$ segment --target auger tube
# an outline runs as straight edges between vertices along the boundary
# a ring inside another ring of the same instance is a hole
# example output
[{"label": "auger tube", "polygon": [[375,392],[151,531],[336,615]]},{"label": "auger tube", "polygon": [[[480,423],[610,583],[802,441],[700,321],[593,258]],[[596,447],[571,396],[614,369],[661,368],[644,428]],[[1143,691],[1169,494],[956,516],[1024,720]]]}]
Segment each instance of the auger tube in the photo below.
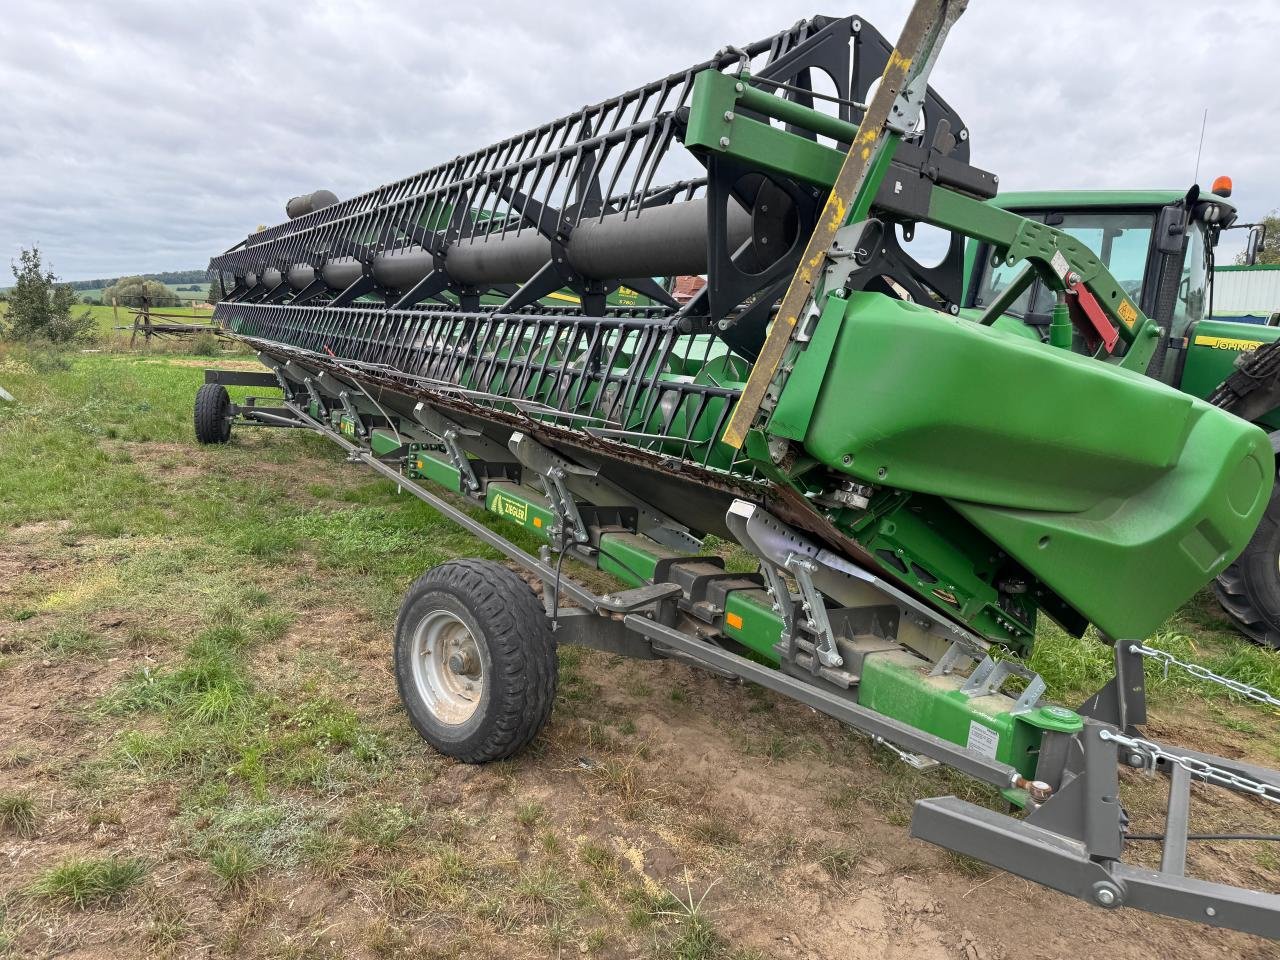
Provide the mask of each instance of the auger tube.
[{"label": "auger tube", "polygon": [[[566,265],[582,277],[593,279],[689,275],[704,274],[708,268],[706,199],[698,199],[628,214],[616,213],[579,223],[563,246]],[[528,227],[520,233],[472,239],[449,246],[445,260],[448,276],[460,284],[477,287],[525,282],[553,257],[552,242]],[[390,250],[371,259],[371,273],[383,289],[405,291],[427,275],[436,265],[433,253],[419,246]],[[729,244],[735,249],[754,239],[761,249],[784,249],[786,240],[777,221],[766,223],[767,230],[753,238],[752,216],[734,201],[727,216]],[[331,290],[343,290],[362,276],[365,266],[352,256],[328,259],[320,269],[324,282]],[[315,280],[315,268],[299,262],[287,269],[288,284],[298,292]],[[279,282],[279,271],[269,267],[262,272],[263,283],[269,287]]]}]

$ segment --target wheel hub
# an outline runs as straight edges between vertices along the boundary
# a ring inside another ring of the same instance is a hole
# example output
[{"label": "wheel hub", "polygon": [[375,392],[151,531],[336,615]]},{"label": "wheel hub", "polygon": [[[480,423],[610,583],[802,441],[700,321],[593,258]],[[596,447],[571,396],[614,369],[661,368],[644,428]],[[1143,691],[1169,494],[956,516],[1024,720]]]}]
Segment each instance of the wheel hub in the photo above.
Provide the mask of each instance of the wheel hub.
[{"label": "wheel hub", "polygon": [[451,654],[448,663],[450,670],[456,674],[471,677],[476,676],[478,666],[470,650],[459,650]]},{"label": "wheel hub", "polygon": [[412,651],[413,680],[422,699],[430,711],[443,723],[457,725],[466,722],[475,712],[482,697],[485,679],[483,662],[475,639],[468,627],[459,617],[447,610],[435,610],[425,616],[414,632]]}]

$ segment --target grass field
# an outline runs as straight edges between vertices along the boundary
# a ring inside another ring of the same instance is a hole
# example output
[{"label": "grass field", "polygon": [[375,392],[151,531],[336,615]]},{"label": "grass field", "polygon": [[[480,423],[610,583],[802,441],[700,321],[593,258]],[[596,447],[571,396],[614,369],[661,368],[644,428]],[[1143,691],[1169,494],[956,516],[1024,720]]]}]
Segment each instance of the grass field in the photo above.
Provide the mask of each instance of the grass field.
[{"label": "grass field", "polygon": [[[169,288],[179,297],[192,300],[207,296],[210,284],[206,283],[196,284],[168,284]],[[106,288],[91,288],[76,291],[77,296],[82,302],[91,299],[101,299]],[[199,286],[200,290],[177,290],[178,286],[186,287]]]},{"label": "grass field", "polygon": [[[134,320],[132,312],[127,307],[118,307],[77,304],[73,309],[73,316],[87,311],[94,321],[93,337],[96,341],[96,346],[112,349],[121,347],[127,343]],[[187,306],[179,308],[166,308],[155,312],[200,321],[207,321],[213,316],[212,308]],[[4,315],[6,304],[0,301],[0,318]]]},{"label": "grass field", "polygon": [[[416,738],[396,700],[388,643],[400,594],[419,572],[452,556],[495,556],[421,503],[344,461],[336,449],[309,433],[239,431],[226,448],[198,448],[191,439],[190,404],[207,360],[175,353],[119,352],[118,344],[66,353],[0,347],[0,382],[18,401],[0,408],[0,733],[0,956],[424,957],[779,958],[869,957],[1265,957],[1263,941],[1132,913],[1104,913],[905,837],[912,800],[952,792],[989,802],[989,795],[946,773],[916,774],[861,738],[791,702],[669,662],[637,662],[565,648],[553,721],[531,750],[514,760],[475,769],[440,758]],[[1280,762],[1280,716],[1197,683],[1150,673],[1153,735],[1272,764]],[[1154,642],[1280,693],[1277,658],[1237,640],[1202,594]],[[1071,702],[1108,675],[1103,648],[1046,629],[1035,660],[1056,698]],[[1280,887],[1280,857],[1266,844],[1193,844],[1193,871],[1273,890]],[[1280,832],[1274,809],[1197,788],[1192,829]],[[1124,778],[1134,830],[1155,830],[1164,787],[1135,773]],[[255,367],[247,355],[227,354],[221,362]]]},{"label": "grass field", "polygon": [[[122,307],[114,308],[110,306],[76,306],[76,312],[87,310],[94,319],[97,333],[101,337],[113,338],[122,334],[127,338],[130,329],[118,330],[117,327],[130,328],[133,323],[133,314],[128,308]],[[158,308],[155,312],[174,316],[189,317],[195,320],[207,320],[212,317],[212,309],[187,306],[179,308]]]}]

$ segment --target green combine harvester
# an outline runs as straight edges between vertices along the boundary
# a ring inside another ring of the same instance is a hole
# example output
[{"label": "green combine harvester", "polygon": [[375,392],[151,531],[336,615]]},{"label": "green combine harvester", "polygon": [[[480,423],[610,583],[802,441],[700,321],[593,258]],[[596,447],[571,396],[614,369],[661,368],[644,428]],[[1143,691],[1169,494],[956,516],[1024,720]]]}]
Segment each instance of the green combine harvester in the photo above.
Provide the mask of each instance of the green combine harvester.
[{"label": "green combine harvester", "polygon": [[[1213,318],[1214,251],[1223,230],[1235,227],[1238,213],[1228,199],[1232,186],[1227,178],[1217,178],[1213,193],[1150,190],[1138,191],[1065,191],[1004,194],[990,203],[1058,229],[1087,244],[1149,318],[1165,333],[1146,371],[1149,376],[1247,418],[1267,431],[1273,450],[1280,453],[1280,349],[1280,328]],[[1217,577],[1213,586],[1222,605],[1246,637],[1270,647],[1280,649],[1280,501],[1273,494],[1263,520],[1242,554]],[[1008,288],[1015,271],[1005,264],[991,262],[991,246],[974,242],[967,251],[965,315],[977,315]],[[1052,289],[1035,280],[1008,305],[1006,312],[1024,323],[1023,332],[1045,342],[1049,341],[1054,301]]]},{"label": "green combine harvester", "polygon": [[[291,219],[253,234],[211,262],[227,291],[214,316],[228,334],[256,350],[267,372],[208,371],[194,408],[198,439],[223,444],[235,423],[310,429],[437,509],[508,559],[451,561],[427,572],[408,589],[397,623],[393,655],[400,693],[412,724],[434,748],[468,763],[508,758],[538,736],[556,698],[557,644],[579,644],[637,658],[674,658],[793,697],[873,737],[916,767],[945,764],[1004,795],[1001,811],[944,796],[917,802],[911,833],[1111,910],[1124,905],[1273,937],[1280,935],[1280,896],[1185,876],[1191,780],[1280,803],[1280,773],[1152,740],[1143,734],[1145,638],[1244,549],[1268,506],[1275,458],[1263,429],[1146,374],[1170,344],[1140,296],[1070,231],[996,206],[997,177],[969,164],[970,131],[927,78],[963,2],[916,0],[895,46],[859,17],[818,17],[345,202],[319,193],[290,203]],[[1114,651],[1116,677],[1076,710],[1044,701],[1044,682],[1024,664],[1042,617],[1079,636],[1092,624]],[[1127,818],[1120,800],[1120,765],[1169,778],[1167,825],[1160,869],[1125,863]],[[964,302],[965,251],[977,250],[1010,275],[982,306]],[[947,232],[947,252],[938,266],[922,266],[906,249],[921,223]],[[1051,302],[1044,339],[1011,312],[1027,289]],[[734,541],[756,558],[756,572],[729,571],[708,536]],[[684,304],[653,278],[705,275],[706,285]],[[574,578],[579,563],[611,573],[618,588],[599,594]],[[231,402],[226,385],[276,387],[284,396]],[[504,522],[479,523],[468,508],[485,508]],[[610,301],[624,286],[647,302]]]}]

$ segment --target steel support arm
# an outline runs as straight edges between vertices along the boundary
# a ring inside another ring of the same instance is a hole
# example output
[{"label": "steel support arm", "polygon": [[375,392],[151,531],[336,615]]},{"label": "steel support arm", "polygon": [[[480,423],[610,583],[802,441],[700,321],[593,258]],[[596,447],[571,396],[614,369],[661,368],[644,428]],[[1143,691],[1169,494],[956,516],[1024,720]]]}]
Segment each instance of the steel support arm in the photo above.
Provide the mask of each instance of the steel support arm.
[{"label": "steel support arm", "polygon": [[629,628],[664,646],[676,650],[690,658],[792,698],[872,736],[882,738],[907,750],[942,762],[963,773],[1001,789],[1012,788],[1019,778],[1017,771],[1009,765],[968,750],[958,745],[864,707],[847,698],[693,637],[632,613],[624,621]]},{"label": "steel support arm", "polygon": [[911,823],[911,835],[1108,909],[1126,906],[1276,939],[1280,937],[1280,896],[1193,879],[1175,873],[1136,867],[1115,861],[1090,859],[1082,844],[1051,831],[950,796],[917,801]]},{"label": "steel support arm", "polygon": [[1105,314],[1115,323],[1118,334],[1131,345],[1119,365],[1144,372],[1157,343],[1160,332],[1140,310],[1097,256],[1083,243],[1070,235],[947,188],[936,187],[930,190],[927,215],[921,220],[943,229],[955,231],[990,245],[1011,265],[1021,260],[1027,260],[1054,289],[1061,289],[1068,273],[1076,274],[1080,283],[1088,288]]}]

